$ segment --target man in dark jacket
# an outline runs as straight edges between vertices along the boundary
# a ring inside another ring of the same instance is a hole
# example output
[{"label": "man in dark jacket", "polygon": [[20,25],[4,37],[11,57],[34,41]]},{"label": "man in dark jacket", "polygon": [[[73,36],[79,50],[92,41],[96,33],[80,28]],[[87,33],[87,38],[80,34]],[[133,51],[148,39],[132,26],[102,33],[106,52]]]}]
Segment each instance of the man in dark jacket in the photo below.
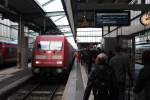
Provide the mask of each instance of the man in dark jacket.
[{"label": "man in dark jacket", "polygon": [[144,51],[142,55],[142,62],[144,65],[144,66],[140,71],[139,75],[137,79],[136,84],[134,89],[134,93],[138,94],[139,93],[143,90],[144,90],[144,97],[145,99],[143,100],[150,100],[150,50],[146,50],[148,51]]},{"label": "man in dark jacket", "polygon": [[123,52],[123,48],[122,48],[119,46],[118,45],[115,49],[115,56],[114,56],[110,59],[109,64],[114,69],[116,77],[117,77],[117,83],[119,90],[119,100],[125,100],[125,88],[126,90],[125,86],[126,80],[126,75],[128,75],[131,81],[131,85],[133,80],[131,73],[130,63],[128,55]]},{"label": "man in dark jacket", "polygon": [[115,74],[113,73],[113,69],[108,66],[107,61],[107,56],[103,53],[102,53],[98,55],[96,59],[95,64],[92,69],[88,79],[87,87],[86,87],[84,95],[83,100],[88,100],[89,98],[89,96],[91,92],[91,90],[93,90],[94,98],[94,100],[117,100],[117,90]]}]

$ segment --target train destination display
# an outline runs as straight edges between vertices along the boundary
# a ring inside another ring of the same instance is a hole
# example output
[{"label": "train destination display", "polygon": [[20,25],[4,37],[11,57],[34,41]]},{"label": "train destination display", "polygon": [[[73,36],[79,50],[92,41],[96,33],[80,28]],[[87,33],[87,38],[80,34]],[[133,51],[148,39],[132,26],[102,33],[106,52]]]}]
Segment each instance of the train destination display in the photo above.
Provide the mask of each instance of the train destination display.
[{"label": "train destination display", "polygon": [[96,19],[95,17],[96,21],[95,19],[96,23],[95,21],[96,27],[107,26],[126,26],[130,25],[130,12],[128,11],[122,11],[120,12],[96,12],[96,17],[95,15]]}]

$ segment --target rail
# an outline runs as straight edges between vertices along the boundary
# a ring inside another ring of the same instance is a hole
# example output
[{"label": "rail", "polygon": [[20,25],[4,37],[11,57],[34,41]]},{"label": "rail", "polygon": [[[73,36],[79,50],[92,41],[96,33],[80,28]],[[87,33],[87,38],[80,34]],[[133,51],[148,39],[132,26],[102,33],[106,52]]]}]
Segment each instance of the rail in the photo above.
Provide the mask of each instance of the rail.
[{"label": "rail", "polygon": [[40,83],[38,84],[31,89],[21,100],[26,100],[30,94],[32,94],[33,91],[40,86]]}]

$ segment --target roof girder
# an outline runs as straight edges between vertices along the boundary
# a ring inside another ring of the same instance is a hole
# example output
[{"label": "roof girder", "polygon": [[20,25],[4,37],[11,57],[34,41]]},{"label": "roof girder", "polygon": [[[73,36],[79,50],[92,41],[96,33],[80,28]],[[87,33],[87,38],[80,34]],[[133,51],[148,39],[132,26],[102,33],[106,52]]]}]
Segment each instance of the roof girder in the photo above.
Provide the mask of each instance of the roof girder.
[{"label": "roof girder", "polygon": [[65,15],[65,12],[63,11],[57,11],[55,12],[46,12],[46,17],[52,17]]},{"label": "roof girder", "polygon": [[87,4],[83,3],[77,3],[77,11],[80,10],[78,11],[84,10],[82,11],[91,10],[128,10],[143,11],[149,11],[150,9],[150,4],[133,4],[135,5],[129,4],[131,5],[125,4],[112,4],[114,3],[110,4],[98,4],[94,3],[96,4],[92,3],[94,4],[86,3]]},{"label": "roof girder", "polygon": [[45,3],[41,5],[44,6],[42,7],[46,6],[56,0],[50,0]]}]

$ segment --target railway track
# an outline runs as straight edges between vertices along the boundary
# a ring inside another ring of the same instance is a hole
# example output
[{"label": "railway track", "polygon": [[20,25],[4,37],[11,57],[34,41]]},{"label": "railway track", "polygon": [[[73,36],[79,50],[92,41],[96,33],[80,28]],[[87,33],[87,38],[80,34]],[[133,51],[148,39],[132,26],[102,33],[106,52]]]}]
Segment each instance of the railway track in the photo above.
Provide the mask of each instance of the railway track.
[{"label": "railway track", "polygon": [[30,83],[25,83],[22,87],[15,92],[9,97],[8,96],[7,100],[60,100],[63,93],[64,87],[65,85],[63,84],[62,86],[62,84],[45,82],[44,83],[38,82],[32,82],[34,83],[30,82],[32,83],[28,82]]}]

